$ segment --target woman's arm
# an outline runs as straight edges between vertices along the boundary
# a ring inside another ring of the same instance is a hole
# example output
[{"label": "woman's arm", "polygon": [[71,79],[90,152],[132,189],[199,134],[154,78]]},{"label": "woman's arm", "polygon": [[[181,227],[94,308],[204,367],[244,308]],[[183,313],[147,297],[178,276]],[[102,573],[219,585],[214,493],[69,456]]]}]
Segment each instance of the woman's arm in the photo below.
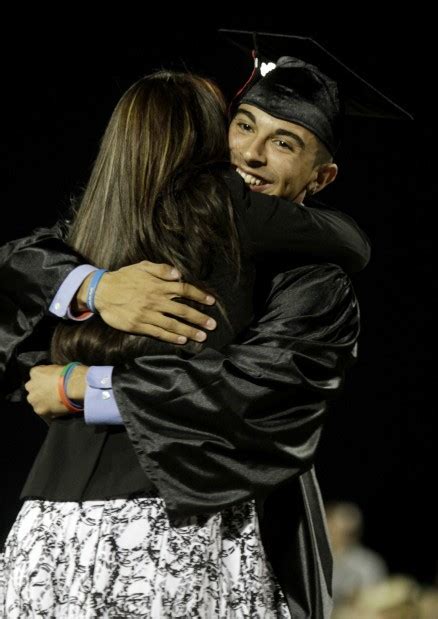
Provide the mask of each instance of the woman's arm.
[{"label": "woman's arm", "polygon": [[304,260],[309,264],[317,261],[330,262],[340,265],[348,274],[363,270],[370,260],[370,244],[368,238],[351,217],[334,209],[310,207],[294,203],[288,200],[255,192],[249,190],[241,177],[236,172],[231,172],[226,175],[226,179],[241,228],[243,239],[248,245],[251,252],[255,257],[276,259],[289,257],[293,260]]}]

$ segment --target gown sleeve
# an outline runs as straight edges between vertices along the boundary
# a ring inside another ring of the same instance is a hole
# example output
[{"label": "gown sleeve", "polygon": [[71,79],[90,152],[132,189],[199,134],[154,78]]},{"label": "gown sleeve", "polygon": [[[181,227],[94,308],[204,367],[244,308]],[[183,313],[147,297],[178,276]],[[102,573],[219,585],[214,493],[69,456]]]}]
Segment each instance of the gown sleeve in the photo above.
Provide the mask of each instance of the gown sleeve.
[{"label": "gown sleeve", "polygon": [[58,224],[51,228],[39,228],[30,236],[10,242],[0,248],[0,386],[8,364],[13,356],[18,345],[30,335],[46,314],[49,306],[57,290],[70,271],[84,262],[83,258],[63,242],[62,224]]},{"label": "gown sleeve", "polygon": [[326,207],[321,208],[298,204],[287,200],[249,190],[241,177],[235,172],[229,172],[225,178],[231,193],[233,204],[239,221],[242,235],[253,257],[265,259],[271,257],[275,260],[287,256],[294,265],[299,258],[304,259],[308,264],[314,261],[332,262],[341,266],[346,273],[353,273],[363,270],[369,262],[371,252],[369,239],[352,218],[338,210]]},{"label": "gown sleeve", "polygon": [[237,341],[218,351],[207,348],[190,359],[186,353],[143,356],[113,369],[113,390],[124,423],[141,465],[164,499],[169,515],[184,515],[215,512],[227,506],[252,498],[263,499],[285,481],[311,467],[329,400],[339,394],[343,384],[345,369],[355,360],[359,323],[359,312],[354,292],[348,277],[335,265],[306,265],[276,276],[262,317],[242,334]]}]

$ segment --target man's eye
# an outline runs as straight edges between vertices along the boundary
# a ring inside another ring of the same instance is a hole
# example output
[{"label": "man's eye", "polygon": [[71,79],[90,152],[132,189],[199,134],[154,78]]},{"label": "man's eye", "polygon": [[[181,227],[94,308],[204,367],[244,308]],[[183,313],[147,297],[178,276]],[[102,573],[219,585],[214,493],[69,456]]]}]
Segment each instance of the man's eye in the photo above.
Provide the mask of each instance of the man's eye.
[{"label": "man's eye", "polygon": [[243,130],[244,131],[249,131],[253,128],[248,123],[240,122],[238,123],[237,123],[239,128]]},{"label": "man's eye", "polygon": [[281,147],[279,148],[286,149],[292,151],[293,151],[293,148],[287,142],[280,140],[276,140],[277,145]]}]

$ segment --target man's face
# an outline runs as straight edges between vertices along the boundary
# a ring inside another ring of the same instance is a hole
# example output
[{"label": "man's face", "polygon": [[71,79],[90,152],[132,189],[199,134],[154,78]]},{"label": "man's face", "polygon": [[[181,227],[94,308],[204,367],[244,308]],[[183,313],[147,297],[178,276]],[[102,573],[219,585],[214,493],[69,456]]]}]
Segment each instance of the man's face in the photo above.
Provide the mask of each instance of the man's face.
[{"label": "man's face", "polygon": [[232,162],[251,190],[279,196],[298,202],[303,201],[307,184],[315,179],[317,175],[314,165],[317,148],[317,140],[311,132],[297,124],[277,119],[256,107],[248,104],[242,104],[231,122],[229,130],[229,143]]}]

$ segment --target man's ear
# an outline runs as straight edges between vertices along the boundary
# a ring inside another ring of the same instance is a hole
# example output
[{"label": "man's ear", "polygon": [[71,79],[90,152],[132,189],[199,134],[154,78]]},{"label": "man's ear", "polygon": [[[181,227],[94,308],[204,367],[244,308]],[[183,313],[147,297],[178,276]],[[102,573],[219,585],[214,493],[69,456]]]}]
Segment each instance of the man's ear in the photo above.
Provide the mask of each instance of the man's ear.
[{"label": "man's ear", "polygon": [[322,164],[318,167],[316,179],[312,187],[312,193],[316,193],[320,191],[335,180],[337,176],[338,172],[338,165],[332,162],[328,163]]}]

